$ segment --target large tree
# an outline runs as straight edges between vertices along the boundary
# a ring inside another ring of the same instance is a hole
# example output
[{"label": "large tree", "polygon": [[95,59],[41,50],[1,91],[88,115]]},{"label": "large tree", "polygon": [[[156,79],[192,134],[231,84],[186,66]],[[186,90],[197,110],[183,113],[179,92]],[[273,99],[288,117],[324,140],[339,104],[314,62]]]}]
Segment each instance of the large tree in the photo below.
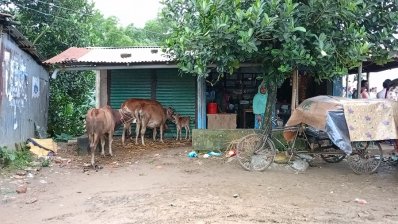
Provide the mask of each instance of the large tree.
[{"label": "large tree", "polygon": [[[191,73],[201,76],[206,76],[209,72],[209,65],[215,65],[215,69],[220,75],[231,74],[237,69],[242,62],[255,62],[261,65],[264,73],[263,78],[268,86],[270,95],[266,113],[268,116],[276,100],[276,88],[295,71],[304,71],[318,79],[329,79],[347,74],[349,69],[357,67],[363,62],[372,60],[382,64],[392,59],[392,52],[397,51],[397,42],[393,35],[396,31],[398,22],[397,1],[393,0],[382,1],[377,0],[219,0],[164,0],[163,20],[171,28],[166,39],[165,46],[170,54],[174,56],[181,70],[186,73]],[[265,124],[270,124],[269,119]]]},{"label": "large tree", "polygon": [[[61,1],[53,0],[5,0],[6,5],[19,24],[17,27],[35,46],[40,54],[46,59],[53,57],[71,46],[81,47],[97,45],[101,39],[97,37],[93,31],[96,27],[97,21],[103,21],[102,16],[95,10],[93,5],[86,0],[65,0]],[[50,97],[48,130],[50,135],[65,133],[72,135],[77,135],[82,133],[84,129],[84,123],[81,118],[90,106],[90,100],[94,87],[95,78],[93,73],[89,72],[64,72],[55,79],[50,79]]]},{"label": "large tree", "polygon": [[[153,45],[157,43],[161,37],[162,28],[156,20],[149,22],[143,29],[137,28],[132,25],[126,28],[122,27],[118,24],[118,19],[114,17],[105,18],[99,11],[95,9],[91,1],[84,0],[2,0],[0,6],[0,10],[11,14],[15,16],[14,20],[20,24],[17,27],[36,47],[41,55],[46,59],[50,58],[73,46],[78,47],[87,47],[91,46],[104,47],[122,47],[135,46],[140,44]],[[88,108],[93,106],[94,101],[93,97],[95,78],[93,72],[63,72],[54,79],[50,79],[50,100],[48,133],[53,136],[57,134],[66,133],[70,135],[81,135],[84,131],[84,125],[83,118]]]}]

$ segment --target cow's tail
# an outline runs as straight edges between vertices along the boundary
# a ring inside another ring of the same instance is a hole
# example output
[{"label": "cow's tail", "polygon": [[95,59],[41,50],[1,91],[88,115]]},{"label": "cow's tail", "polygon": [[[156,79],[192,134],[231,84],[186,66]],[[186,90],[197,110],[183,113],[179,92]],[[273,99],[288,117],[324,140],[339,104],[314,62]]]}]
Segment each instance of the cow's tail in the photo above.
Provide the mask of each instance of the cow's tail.
[{"label": "cow's tail", "polygon": [[92,136],[95,131],[94,129],[94,125],[96,121],[96,119],[99,113],[99,109],[91,109],[88,114],[86,120],[86,125],[87,135]]},{"label": "cow's tail", "polygon": [[99,109],[92,109],[91,112],[90,116],[91,114],[91,117],[95,118],[99,113]]},{"label": "cow's tail", "polygon": [[95,148],[94,148],[97,144],[99,140],[99,135],[96,133],[91,133],[90,136],[91,134],[90,149],[95,151]]}]

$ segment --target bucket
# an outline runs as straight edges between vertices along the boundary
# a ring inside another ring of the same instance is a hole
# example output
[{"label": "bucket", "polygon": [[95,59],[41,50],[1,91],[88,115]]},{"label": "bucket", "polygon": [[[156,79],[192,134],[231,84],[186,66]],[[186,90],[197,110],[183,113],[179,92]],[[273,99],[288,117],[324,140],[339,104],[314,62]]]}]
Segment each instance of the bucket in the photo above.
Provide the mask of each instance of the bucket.
[{"label": "bucket", "polygon": [[207,114],[217,114],[217,103],[208,103],[207,106]]}]

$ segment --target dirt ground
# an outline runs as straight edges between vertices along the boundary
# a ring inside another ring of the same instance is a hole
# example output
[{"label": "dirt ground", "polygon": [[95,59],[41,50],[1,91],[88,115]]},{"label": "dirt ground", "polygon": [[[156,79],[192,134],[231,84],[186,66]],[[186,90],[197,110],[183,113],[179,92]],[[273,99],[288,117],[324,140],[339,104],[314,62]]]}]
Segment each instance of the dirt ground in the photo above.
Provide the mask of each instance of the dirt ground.
[{"label": "dirt ground", "polygon": [[[84,163],[89,163],[90,156],[77,156],[73,145],[62,145],[56,160],[51,167],[31,171],[28,175],[3,174],[0,178],[0,224],[45,223],[196,223],[398,223],[398,168],[385,161],[374,175],[356,175],[350,169],[346,161],[336,164],[329,164],[319,161],[303,173],[298,173],[286,166],[273,164],[266,172],[249,172],[242,169],[236,160],[223,157],[197,158],[188,158],[187,153],[192,150],[190,142],[177,142],[169,140],[164,144],[149,142],[147,147],[137,147],[130,143],[126,149],[121,148],[120,139],[115,140],[114,157],[101,158],[98,154],[95,159],[103,168],[97,172],[83,169]],[[27,193],[16,194],[16,189],[21,185],[27,186]]]}]

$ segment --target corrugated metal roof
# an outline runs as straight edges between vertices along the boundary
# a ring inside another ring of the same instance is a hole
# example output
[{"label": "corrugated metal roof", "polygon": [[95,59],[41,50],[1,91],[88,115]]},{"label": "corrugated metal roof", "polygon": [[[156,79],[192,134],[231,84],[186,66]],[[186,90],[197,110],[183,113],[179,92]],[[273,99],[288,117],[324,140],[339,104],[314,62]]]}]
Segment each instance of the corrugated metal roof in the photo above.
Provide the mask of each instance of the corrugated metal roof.
[{"label": "corrugated metal roof", "polygon": [[24,50],[26,52],[32,56],[35,60],[37,62],[41,65],[43,57],[38,53],[35,47],[31,42],[27,40],[25,36],[21,33],[18,30],[14,25],[17,24],[13,21],[12,20],[12,16],[8,14],[0,13],[0,25],[3,26],[3,32],[9,34],[14,41],[16,42],[20,49]]},{"label": "corrugated metal roof", "polygon": [[139,47],[117,48],[105,48],[101,47],[93,48],[80,48],[72,47],[58,55],[43,62],[46,64],[82,64],[86,63],[93,64],[123,64],[130,63],[128,64],[141,63],[162,63],[174,61],[164,53],[162,51],[160,47]]},{"label": "corrugated metal roof", "polygon": [[81,57],[89,52],[89,49],[85,48],[83,48],[71,47],[59,54],[48,60],[44,61],[45,64],[51,64],[62,63],[75,62]]}]

